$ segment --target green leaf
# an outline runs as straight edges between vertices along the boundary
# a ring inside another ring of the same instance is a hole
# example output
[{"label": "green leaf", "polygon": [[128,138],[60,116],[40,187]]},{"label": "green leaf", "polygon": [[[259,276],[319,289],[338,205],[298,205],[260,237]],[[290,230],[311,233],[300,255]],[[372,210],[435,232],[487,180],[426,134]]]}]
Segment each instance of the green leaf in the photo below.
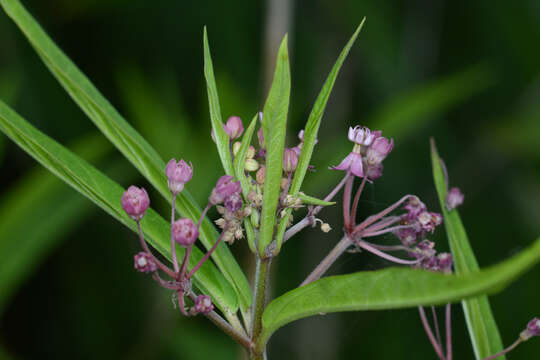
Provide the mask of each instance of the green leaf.
[{"label": "green leaf", "polygon": [[[311,160],[322,118],[331,92],[342,65],[349,53],[351,48],[354,43],[364,24],[365,17],[343,49],[331,70],[316,100],[305,127],[304,132],[304,139],[301,152],[298,163],[291,186],[289,190],[289,194],[296,196],[300,190]],[[280,222],[276,239],[276,252],[279,252],[292,209],[287,209],[286,214]]]},{"label": "green leaf", "polygon": [[[120,200],[124,189],[85,161],[64,147],[36,129],[0,101],[0,129],[10,138],[51,172],[98,205],[109,214],[131,229],[136,231],[136,223],[128,217],[122,209]],[[236,294],[229,283],[211,262],[207,262],[195,275],[195,284],[204,292],[210,295],[219,308],[227,313],[236,312],[238,305]],[[164,256],[170,259],[170,224],[150,208],[141,223],[143,230],[149,243]],[[193,266],[202,258],[203,254],[198,248],[194,248],[193,254],[189,264]],[[180,257],[183,253],[183,249],[180,249]]]},{"label": "green leaf", "polygon": [[[445,202],[447,191],[447,186],[442,165],[433,138],[431,141],[431,154],[434,180],[441,206],[445,226],[453,258],[455,271],[458,274],[469,274],[478,271],[479,267],[465,230],[457,210],[448,211]],[[475,355],[477,359],[481,359],[503,350],[503,343],[497,327],[495,319],[491,310],[488,298],[484,295],[479,297],[465,300],[462,303],[465,316]]]},{"label": "green leaf", "polygon": [[[99,92],[89,80],[53,42],[21,4],[18,0],[0,0],[0,3],[8,15],[14,20],[51,72],[74,100],[103,133],[114,145],[170,203],[171,195],[168,189],[164,169],[166,164],[152,147],[116,110]],[[251,289],[245,276],[226,244],[220,244],[212,256],[217,266],[234,287],[239,297],[244,312],[251,302]],[[176,208],[181,215],[197,220],[201,214],[201,208],[197,205],[186,188],[177,198]],[[217,239],[217,232],[209,220],[205,218],[200,230],[200,240],[207,249],[211,247]]]},{"label": "green leaf", "polygon": [[263,110],[263,132],[266,149],[266,169],[261,220],[260,234],[258,246],[260,255],[264,256],[266,248],[271,242],[273,238],[276,217],[276,213],[280,192],[280,186],[282,175],[283,154],[285,141],[286,125],[290,96],[290,88],[291,84],[288,52],[287,47],[287,35],[285,35],[280,46],[278,53],[273,81]]},{"label": "green leaf", "polygon": [[302,287],[292,290],[272,301],[265,310],[263,316],[263,331],[260,344],[265,344],[272,333],[282,326],[295,320],[314,315],[334,312],[368,310],[380,310],[412,307],[420,305],[437,305],[456,301],[486,293],[494,293],[500,291],[533,266],[540,261],[540,237],[532,246],[500,264],[483,270],[460,275],[449,275],[408,268],[392,268],[376,271],[360,272],[346,275],[326,277]]},{"label": "green leaf", "polygon": [[230,140],[223,127],[221,113],[217,88],[215,80],[211,56],[209,47],[206,27],[204,27],[204,71],[207,87],[210,115],[213,130],[218,152],[220,156],[224,170],[227,174],[232,175],[234,174],[233,166],[230,151]]},{"label": "green leaf", "polygon": [[[234,161],[235,177],[241,182],[243,195],[246,200],[251,189],[251,185],[245,174],[245,162],[248,149],[251,143],[252,138],[258,118],[258,114],[256,114],[243,136],[240,148]],[[246,218],[244,222],[249,247],[252,252],[256,252],[255,241],[255,235],[253,226],[250,220]]]},{"label": "green leaf", "polygon": [[311,205],[324,206],[330,206],[336,204],[336,202],[332,202],[326,201],[310,196],[307,195],[301,192],[299,192],[297,197],[301,199],[303,204]]},{"label": "green leaf", "polygon": [[[19,285],[34,271],[39,262],[60,242],[65,239],[67,234],[75,227],[95,208],[81,196],[65,186],[62,182],[40,166],[31,171],[20,180],[2,196],[0,204],[0,254],[7,254],[0,263],[0,314]],[[76,142],[73,147],[74,151],[90,161],[95,162],[100,160],[110,151],[111,147],[101,136],[92,135]],[[27,226],[30,218],[33,226]],[[55,211],[50,211],[53,206]]]}]

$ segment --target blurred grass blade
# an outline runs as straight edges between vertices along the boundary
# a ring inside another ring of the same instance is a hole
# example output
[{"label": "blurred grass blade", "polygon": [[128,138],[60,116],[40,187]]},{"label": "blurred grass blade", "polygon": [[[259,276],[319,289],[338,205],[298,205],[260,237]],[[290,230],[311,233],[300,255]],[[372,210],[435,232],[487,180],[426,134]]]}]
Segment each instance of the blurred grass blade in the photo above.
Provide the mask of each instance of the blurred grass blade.
[{"label": "blurred grass blade", "polygon": [[[73,99],[104,134],[141,173],[170,203],[171,199],[164,172],[165,164],[159,155],[151,146],[116,110],[99,92],[87,78],[54,43],[46,34],[18,0],[0,0],[0,3],[6,12],[16,23],[49,69]],[[248,307],[251,301],[251,291],[247,280],[240,267],[225,244],[220,244],[212,257],[218,267],[233,285],[239,296],[244,308]],[[196,220],[200,217],[201,210],[186,189],[177,198],[177,208],[180,214]],[[210,248],[217,239],[217,233],[213,225],[206,218],[201,228],[200,239],[206,248]]]},{"label": "blurred grass blade", "polygon": [[[244,198],[247,202],[248,195],[251,190],[251,185],[245,174],[245,163],[247,154],[257,122],[258,113],[252,120],[245,132],[243,136],[240,148],[235,158],[234,162],[235,176],[241,182]],[[252,223],[247,217],[244,221],[249,248],[252,252],[256,252],[255,243],[255,235]]]},{"label": "blurred grass blade", "polygon": [[[40,166],[35,166],[38,168],[31,171],[21,179],[17,181],[16,185],[4,192],[0,199],[0,254],[6,255],[0,263],[0,315],[16,290],[31,273],[52,248],[65,239],[67,234],[83,220],[94,208],[90,202],[64,185],[60,180]],[[99,161],[112,149],[102,136],[93,135],[76,142],[73,147],[73,151],[89,161],[94,162]],[[50,211],[53,206],[55,211]],[[28,226],[30,220],[32,225]]]},{"label": "blurred grass blade", "polygon": [[433,117],[468,99],[493,85],[495,81],[495,76],[492,69],[484,64],[479,64],[449,75],[445,76],[421,85],[398,95],[388,101],[372,116],[367,120],[370,127],[383,130],[386,136],[398,136],[402,138],[429,122]]},{"label": "blurred grass blade", "polygon": [[[468,274],[478,271],[479,267],[473,251],[471,247],[465,230],[460,218],[457,210],[448,211],[445,204],[447,189],[444,173],[434,140],[432,138],[431,143],[431,153],[434,181],[440,202],[447,235],[453,257],[455,272],[458,274]],[[479,297],[465,300],[462,303],[468,329],[476,358],[481,359],[503,350],[503,345],[487,296],[484,295]],[[501,355],[500,359],[505,359]]]},{"label": "blurred grass blade", "polygon": [[[321,122],[331,92],[342,65],[349,53],[351,48],[354,43],[364,24],[365,19],[364,17],[352,36],[343,49],[331,70],[316,100],[304,129],[304,139],[301,152],[298,163],[291,186],[288,193],[296,196],[300,190],[312,157],[314,148]],[[278,232],[276,239],[276,251],[279,252],[292,209],[287,209],[286,213],[279,225]]]},{"label": "blurred grass blade", "polygon": [[277,207],[279,198],[280,186],[283,171],[282,169],[287,117],[290,97],[290,86],[291,86],[289,61],[287,45],[287,34],[282,41],[278,52],[273,80],[263,111],[263,120],[262,120],[264,140],[266,148],[266,169],[263,198],[263,204],[261,217],[260,234],[258,246],[260,255],[264,256],[266,248],[271,242],[273,238]]},{"label": "blurred grass blade", "polygon": [[293,290],[273,300],[267,307],[263,315],[263,332],[261,336],[261,344],[265,343],[273,332],[282,326],[295,320],[314,315],[335,312],[367,310],[380,310],[413,307],[419,305],[439,305],[486,293],[499,292],[533,266],[540,261],[540,237],[533,245],[507,260],[495,266],[483,270],[460,275],[449,275],[408,268],[392,268],[376,271],[360,272],[346,275],[325,277],[310,284]]},{"label": "blurred grass blade", "polygon": [[301,202],[304,204],[310,205],[325,206],[330,206],[336,204],[336,202],[331,202],[322,200],[305,194],[301,192],[299,193],[298,194],[298,198],[303,201]]},{"label": "blurred grass blade", "polygon": [[204,27],[204,71],[207,87],[210,116],[213,130],[218,152],[222,162],[223,167],[226,173],[230,175],[234,175],[234,171],[230,151],[230,140],[223,127],[223,123],[221,113],[217,88],[215,80],[213,66],[209,47],[206,27]]},{"label": "blurred grass blade", "polygon": [[[129,218],[121,208],[120,200],[124,189],[85,161],[64,147],[36,129],[0,101],[0,129],[23,149],[53,173],[95,203],[112,216],[131,229],[136,231],[136,223]],[[211,262],[207,262],[195,275],[196,286],[210,295],[220,309],[229,314],[237,311],[238,303],[235,292],[228,282]],[[150,244],[162,254],[170,259],[169,224],[159,215],[150,208],[142,222],[142,227]],[[200,250],[194,249],[193,257],[189,265],[194,266],[203,255]]]}]

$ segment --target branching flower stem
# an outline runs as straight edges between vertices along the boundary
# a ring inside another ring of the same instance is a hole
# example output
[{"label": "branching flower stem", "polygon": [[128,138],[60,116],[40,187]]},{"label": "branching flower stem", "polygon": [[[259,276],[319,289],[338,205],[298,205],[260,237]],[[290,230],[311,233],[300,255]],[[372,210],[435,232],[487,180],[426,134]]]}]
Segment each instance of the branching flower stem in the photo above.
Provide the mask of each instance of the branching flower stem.
[{"label": "branching flower stem", "polygon": [[224,232],[222,232],[215,243],[214,244],[211,249],[208,250],[208,251],[190,271],[187,276],[188,279],[192,277],[195,272],[206,262],[215,250],[221,241],[223,237]]},{"label": "branching flower stem", "polygon": [[144,238],[144,236],[141,228],[140,221],[137,221],[137,228],[141,246],[145,252],[149,254],[160,269],[169,276],[173,278],[175,277],[175,272],[160,261],[153,255],[148,246]]},{"label": "branching flower stem", "polygon": [[[287,230],[284,235],[283,242],[285,242],[292,237],[302,230],[306,227],[314,224],[314,216],[316,215],[322,210],[323,206],[316,206],[308,212],[308,214],[304,218],[294,225]],[[331,201],[334,197],[341,189],[345,184],[349,176],[347,173],[343,178],[338,184],[323,200],[326,201]]]}]

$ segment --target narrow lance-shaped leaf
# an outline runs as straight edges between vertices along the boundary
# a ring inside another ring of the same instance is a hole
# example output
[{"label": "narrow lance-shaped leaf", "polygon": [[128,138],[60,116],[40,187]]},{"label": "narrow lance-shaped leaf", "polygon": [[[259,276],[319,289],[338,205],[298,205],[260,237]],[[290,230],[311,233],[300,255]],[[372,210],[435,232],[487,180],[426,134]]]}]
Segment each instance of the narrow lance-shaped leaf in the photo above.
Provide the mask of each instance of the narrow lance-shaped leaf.
[{"label": "narrow lance-shaped leaf", "polygon": [[[159,192],[171,203],[171,197],[164,172],[165,163],[152,147],[116,110],[99,92],[89,80],[53,42],[21,4],[18,0],[0,0],[0,4],[21,30],[49,69],[72,98],[104,134]],[[238,293],[244,312],[251,302],[251,290],[248,282],[240,267],[225,244],[220,244],[213,254],[212,258],[225,277],[231,282]],[[185,189],[177,198],[176,208],[181,215],[195,219],[200,218],[201,210],[186,188]],[[217,241],[217,232],[209,220],[205,219],[201,227],[200,234],[201,243],[208,249]]]},{"label": "narrow lance-shaped leaf", "polygon": [[[242,142],[234,161],[235,177],[241,182],[244,199],[247,200],[249,192],[251,191],[251,185],[245,174],[245,163],[249,146],[250,146],[253,134],[257,123],[258,115],[255,116],[243,135]],[[252,252],[256,252],[255,243],[255,234],[253,226],[250,219],[246,217],[244,224],[249,247]]]},{"label": "narrow lance-shaped leaf", "polygon": [[[0,129],[9,137],[28,153],[54,174],[95,203],[112,216],[131,229],[136,232],[136,223],[127,216],[121,207],[121,199],[124,189],[85,161],[76,155],[36,129],[0,101]],[[207,262],[195,275],[195,283],[203,292],[209,294],[218,307],[228,314],[236,312],[238,305],[237,298],[233,288],[211,262]],[[163,255],[170,259],[170,226],[163,218],[150,208],[141,222],[143,230],[149,243]],[[194,248],[193,255],[190,262],[191,267],[204,256],[198,248]],[[179,256],[182,256],[182,248]]]},{"label": "narrow lance-shaped leaf", "polygon": [[298,198],[303,201],[301,202],[304,204],[309,205],[326,206],[330,206],[336,204],[336,202],[325,201],[305,194],[301,192],[299,193],[298,194]]},{"label": "narrow lance-shaped leaf", "polygon": [[289,60],[287,46],[287,35],[284,36],[278,52],[274,77],[263,111],[263,132],[266,149],[266,168],[260,230],[260,234],[258,246],[260,255],[264,256],[266,248],[269,245],[273,238],[279,194],[280,185],[283,171],[282,169],[287,117],[289,104],[291,80],[290,82],[290,75]]},{"label": "narrow lance-shaped leaf", "polygon": [[[457,210],[448,211],[446,204],[447,186],[441,162],[433,138],[431,144],[431,154],[434,180],[441,206],[445,226],[454,262],[454,267],[457,274],[467,274],[477,271],[479,267],[465,230],[460,218]],[[488,298],[484,295],[479,297],[465,300],[462,303],[469,334],[472,342],[475,355],[477,359],[482,359],[503,349],[503,345],[501,337],[497,327],[495,319],[491,310]]]},{"label": "narrow lance-shaped leaf", "polygon": [[211,122],[214,136],[220,158],[225,172],[229,175],[234,175],[234,171],[230,151],[230,140],[223,127],[221,113],[217,88],[214,75],[213,65],[210,52],[206,27],[204,27],[204,37],[203,41],[204,49],[204,72],[206,81],[208,97]]},{"label": "narrow lance-shaped leaf", "polygon": [[302,287],[293,290],[273,300],[267,307],[263,315],[263,331],[259,344],[265,344],[272,333],[282,326],[295,320],[319,314],[334,312],[370,310],[381,310],[414,307],[420,305],[438,305],[488,293],[499,292],[533,266],[540,261],[540,237],[533,245],[508,260],[484,270],[461,275],[448,275],[410,268],[392,268],[376,271],[360,272],[346,275],[326,277]]},{"label": "narrow lance-shaped leaf", "polygon": [[[300,190],[308,168],[310,163],[321,122],[331,92],[342,65],[350,51],[350,50],[362,28],[365,21],[365,17],[343,49],[331,70],[316,100],[305,127],[304,132],[304,139],[301,152],[298,163],[291,186],[289,190],[289,194],[296,196]],[[286,215],[279,224],[278,233],[276,237],[276,252],[279,252],[292,209],[287,209]]]}]

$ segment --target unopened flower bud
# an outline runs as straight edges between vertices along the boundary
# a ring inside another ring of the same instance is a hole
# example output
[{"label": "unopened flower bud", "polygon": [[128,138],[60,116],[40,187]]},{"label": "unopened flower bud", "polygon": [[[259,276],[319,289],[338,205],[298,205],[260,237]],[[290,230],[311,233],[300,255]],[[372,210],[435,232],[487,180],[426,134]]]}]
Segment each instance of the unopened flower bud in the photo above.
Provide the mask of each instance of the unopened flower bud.
[{"label": "unopened flower bud", "polygon": [[229,117],[225,125],[224,124],[224,129],[227,134],[231,140],[235,140],[241,136],[244,130],[243,124],[241,118],[237,116],[232,116],[230,117]]},{"label": "unopened flower bud", "polygon": [[198,230],[192,220],[188,218],[183,218],[174,222],[171,227],[171,231],[173,236],[173,239],[179,244],[186,247],[194,244],[194,243],[198,237]]},{"label": "unopened flower bud", "polygon": [[207,314],[213,311],[214,307],[213,305],[210,297],[206,295],[198,295],[195,300],[194,306],[197,313]]},{"label": "unopened flower bud", "polygon": [[184,186],[187,182],[191,180],[193,173],[193,166],[189,165],[182,159],[178,162],[173,158],[168,162],[165,170],[168,181],[168,186],[170,191],[175,195],[179,193],[183,190]]},{"label": "unopened flower bud", "polygon": [[222,236],[223,241],[229,244],[233,244],[235,240],[234,234],[235,233],[228,230],[224,232]]},{"label": "unopened flower bud", "polygon": [[322,225],[321,223],[321,230],[326,233],[327,233],[332,230],[331,226],[327,223],[323,223]]},{"label": "unopened flower bud", "polygon": [[246,206],[243,211],[243,217],[247,217],[251,215],[252,210],[251,206]]},{"label": "unopened flower bud", "polygon": [[456,187],[452,187],[449,191],[446,197],[446,206],[449,211],[452,210],[463,203],[464,199],[464,196],[460,189]]},{"label": "unopened flower bud", "polygon": [[264,184],[265,178],[265,170],[266,170],[265,166],[261,166],[257,172],[256,175],[256,180],[258,184]]},{"label": "unopened flower bud", "polygon": [[221,203],[227,197],[235,193],[240,193],[241,189],[240,181],[234,181],[233,177],[229,175],[224,175],[218,180],[215,187],[212,192],[209,200],[211,204],[215,205]]},{"label": "unopened flower bud", "polygon": [[251,159],[255,157],[256,151],[256,149],[252,146],[250,145],[248,148],[246,155],[247,160],[248,159]]},{"label": "unopened flower bud", "polygon": [[157,265],[149,254],[145,252],[139,252],[138,254],[134,255],[134,266],[136,270],[140,272],[147,273],[153,272],[157,270]]},{"label": "unopened flower bud", "polygon": [[445,273],[451,273],[452,266],[453,262],[452,255],[449,253],[441,253],[437,255],[437,259],[438,265],[441,271]]},{"label": "unopened flower bud", "polygon": [[298,156],[295,151],[289,148],[285,148],[284,150],[283,157],[283,170],[287,173],[291,173],[295,171],[298,164]]},{"label": "unopened flower bud", "polygon": [[394,145],[393,139],[389,140],[386,138],[381,136],[376,138],[367,150],[366,156],[368,164],[372,164],[373,165],[382,163],[382,162],[392,150]]},{"label": "unopened flower bud", "polygon": [[527,340],[532,337],[536,336],[540,336],[540,318],[535,317],[527,324],[527,328],[520,334],[520,336],[523,340]]},{"label": "unopened flower bud", "polygon": [[147,192],[143,187],[139,188],[135,186],[130,186],[123,194],[121,200],[122,207],[125,212],[133,219],[137,221],[141,220],[149,206],[150,202]]},{"label": "unopened flower bud", "polygon": [[285,190],[287,186],[288,182],[288,179],[286,178],[282,178],[280,184],[280,188],[283,190]]},{"label": "unopened flower bud", "polygon": [[237,142],[239,141],[235,142],[234,143],[232,149],[234,157],[235,156],[237,156],[239,151],[241,147],[241,142]]},{"label": "unopened flower bud", "polygon": [[243,204],[243,202],[242,198],[239,193],[235,193],[225,198],[224,203],[226,209],[230,212],[235,212],[241,209]]},{"label": "unopened flower bud", "polygon": [[256,171],[259,169],[259,164],[256,160],[251,158],[252,159],[246,159],[245,164],[245,171],[251,172]]}]

